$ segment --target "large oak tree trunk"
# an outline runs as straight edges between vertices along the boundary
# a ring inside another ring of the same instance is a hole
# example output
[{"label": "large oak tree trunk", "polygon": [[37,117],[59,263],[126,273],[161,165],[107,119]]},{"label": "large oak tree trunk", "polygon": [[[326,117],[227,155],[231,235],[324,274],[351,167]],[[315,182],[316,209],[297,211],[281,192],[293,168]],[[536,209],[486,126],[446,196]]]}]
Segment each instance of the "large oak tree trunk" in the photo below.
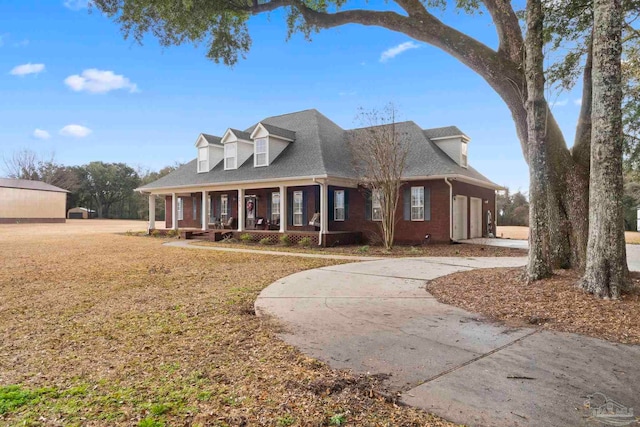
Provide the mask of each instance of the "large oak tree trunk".
[{"label": "large oak tree trunk", "polygon": [[622,8],[620,0],[594,0],[593,60],[593,90],[590,188],[589,231],[586,268],[581,283],[582,288],[601,297],[609,298],[618,298],[627,285],[628,281],[622,199],[623,191],[622,158],[623,143],[621,106],[622,96],[621,71],[621,52]]},{"label": "large oak tree trunk", "polygon": [[525,42],[526,53],[525,74],[527,83],[528,97],[526,106],[528,129],[528,154],[530,177],[530,190],[529,239],[530,249],[527,268],[527,281],[534,281],[550,276],[553,270],[550,253],[550,236],[547,224],[549,216],[548,204],[553,201],[548,188],[549,180],[546,135],[546,121],[548,110],[544,97],[543,50],[543,21],[544,17],[540,0],[527,0],[527,36]]}]

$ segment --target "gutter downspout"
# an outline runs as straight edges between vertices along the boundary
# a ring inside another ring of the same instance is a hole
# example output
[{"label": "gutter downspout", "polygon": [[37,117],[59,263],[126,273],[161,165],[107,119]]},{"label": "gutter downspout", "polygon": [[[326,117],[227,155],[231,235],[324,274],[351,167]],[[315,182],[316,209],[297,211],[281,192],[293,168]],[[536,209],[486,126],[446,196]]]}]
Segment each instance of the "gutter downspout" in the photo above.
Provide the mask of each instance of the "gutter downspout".
[{"label": "gutter downspout", "polygon": [[450,219],[449,217],[450,223],[450,241],[453,241],[453,237],[452,239],[453,233],[453,191],[451,182],[449,181],[447,177],[444,178],[445,183],[449,186],[449,201]]},{"label": "gutter downspout", "polygon": [[[320,213],[320,224],[321,224],[318,237],[318,246],[322,246],[323,231],[322,226],[323,223],[322,218],[324,212],[323,211],[323,207],[327,202],[328,201],[324,200],[324,204],[322,203],[324,198],[324,188],[325,184],[321,182],[314,177],[312,178],[313,182],[318,184],[319,185],[321,194],[320,195],[320,201],[321,201],[319,209]],[[325,222],[328,224],[328,221]]]}]

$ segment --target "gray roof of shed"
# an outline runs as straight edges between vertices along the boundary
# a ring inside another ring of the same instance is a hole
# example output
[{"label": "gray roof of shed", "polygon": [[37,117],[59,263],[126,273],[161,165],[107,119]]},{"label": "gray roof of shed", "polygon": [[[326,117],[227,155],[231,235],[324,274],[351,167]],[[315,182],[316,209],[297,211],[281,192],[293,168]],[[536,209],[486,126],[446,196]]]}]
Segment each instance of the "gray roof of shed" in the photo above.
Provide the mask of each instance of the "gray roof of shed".
[{"label": "gray roof of shed", "polygon": [[[139,188],[147,191],[155,189],[235,182],[328,175],[332,177],[357,178],[353,167],[353,163],[347,140],[351,135],[364,129],[346,131],[316,110],[310,109],[303,111],[270,117],[260,121],[265,127],[275,127],[295,133],[295,143],[289,144],[279,156],[267,167],[254,168],[253,155],[235,170],[224,170],[224,161],[219,162],[209,173],[197,173],[197,158],[162,178]],[[409,137],[410,144],[406,167],[405,177],[422,177],[440,175],[460,175],[486,182],[488,184],[497,185],[471,167],[465,168],[458,165],[434,143],[427,138],[426,133],[431,130],[423,130],[413,122],[397,123],[398,131],[405,133]],[[256,124],[242,132],[231,129],[239,138],[245,138],[256,128]],[[457,131],[456,136],[463,133],[453,125],[447,128],[450,132]],[[437,133],[444,134],[444,130]]]},{"label": "gray roof of shed", "polygon": [[16,179],[0,178],[0,187],[6,188],[10,188],[32,190],[55,192],[61,192],[68,193],[68,191],[64,189],[39,181]]}]

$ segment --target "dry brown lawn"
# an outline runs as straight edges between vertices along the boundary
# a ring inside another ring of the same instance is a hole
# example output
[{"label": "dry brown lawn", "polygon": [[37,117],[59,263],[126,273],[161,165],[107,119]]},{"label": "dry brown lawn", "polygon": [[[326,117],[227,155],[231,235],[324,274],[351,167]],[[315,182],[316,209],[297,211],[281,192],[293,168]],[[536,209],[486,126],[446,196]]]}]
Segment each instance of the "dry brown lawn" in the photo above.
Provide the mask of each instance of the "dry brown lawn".
[{"label": "dry brown lawn", "polygon": [[601,300],[579,289],[576,285],[579,279],[578,273],[570,270],[560,270],[551,278],[540,281],[528,286],[523,279],[523,268],[498,268],[496,269],[482,269],[458,273],[436,279],[428,283],[428,289],[439,301],[457,306],[476,313],[481,313],[495,320],[503,321],[512,326],[533,326],[553,330],[578,333],[598,338],[625,343],[640,344],[640,273],[633,273],[633,289],[619,300]]},{"label": "dry brown lawn", "polygon": [[[528,227],[514,226],[497,226],[497,237],[510,239],[523,240],[528,240]],[[640,244],[640,232],[626,231],[625,236],[626,242],[629,244]]]},{"label": "dry brown lawn", "polygon": [[253,301],[263,288],[279,278],[301,270],[330,264],[336,261],[190,250],[162,247],[162,239],[102,233],[106,230],[121,232],[145,228],[143,223],[84,221],[59,225],[13,225],[0,228],[0,425],[55,426],[65,425],[158,427],[167,425],[206,426],[307,426],[340,425],[437,426],[451,425],[423,412],[388,402],[376,376],[357,376],[329,369],[326,365],[305,356],[277,338],[278,325],[253,315]]}]

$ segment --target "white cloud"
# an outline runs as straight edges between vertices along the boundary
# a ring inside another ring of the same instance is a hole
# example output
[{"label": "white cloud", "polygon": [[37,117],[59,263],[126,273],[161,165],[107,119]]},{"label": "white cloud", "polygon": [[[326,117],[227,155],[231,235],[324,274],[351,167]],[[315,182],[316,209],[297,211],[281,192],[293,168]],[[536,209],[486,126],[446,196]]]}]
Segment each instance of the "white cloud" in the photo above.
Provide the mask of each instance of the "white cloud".
[{"label": "white cloud", "polygon": [[20,65],[13,68],[10,72],[11,76],[12,75],[22,76],[30,74],[37,74],[45,70],[45,64],[34,64],[28,63],[26,64]]},{"label": "white cloud", "polygon": [[340,97],[350,96],[354,96],[357,95],[357,91],[353,90],[349,90],[351,91],[340,91],[339,94]]},{"label": "white cloud", "polygon": [[412,41],[408,41],[388,49],[383,52],[380,57],[380,62],[386,62],[391,59],[406,51],[411,49],[415,49],[420,47],[420,45]]},{"label": "white cloud", "polygon": [[111,71],[107,71],[95,69],[86,69],[79,75],[71,75],[64,80],[65,84],[75,91],[86,91],[90,93],[99,94],[106,93],[112,90],[124,89],[128,89],[130,93],[134,93],[139,92],[137,85],[133,83],[127,78],[122,75],[118,75]]},{"label": "white cloud", "polygon": [[574,103],[575,105],[580,106],[582,105],[582,99],[580,98],[576,99],[575,98]]},{"label": "white cloud", "polygon": [[90,7],[88,6],[93,2],[90,0],[64,0],[63,5],[67,8],[71,10],[77,11],[83,9]]},{"label": "white cloud", "polygon": [[568,99],[563,99],[565,100],[559,100],[551,103],[551,106],[554,107],[562,107],[567,105],[568,103]]},{"label": "white cloud", "polygon": [[37,128],[36,128],[32,134],[34,138],[39,139],[46,140],[44,139],[49,139],[51,135],[50,134],[48,131]]},{"label": "white cloud", "polygon": [[63,127],[60,131],[60,135],[73,137],[82,138],[87,136],[92,133],[92,130],[86,127],[79,125],[75,124],[71,124]]}]

